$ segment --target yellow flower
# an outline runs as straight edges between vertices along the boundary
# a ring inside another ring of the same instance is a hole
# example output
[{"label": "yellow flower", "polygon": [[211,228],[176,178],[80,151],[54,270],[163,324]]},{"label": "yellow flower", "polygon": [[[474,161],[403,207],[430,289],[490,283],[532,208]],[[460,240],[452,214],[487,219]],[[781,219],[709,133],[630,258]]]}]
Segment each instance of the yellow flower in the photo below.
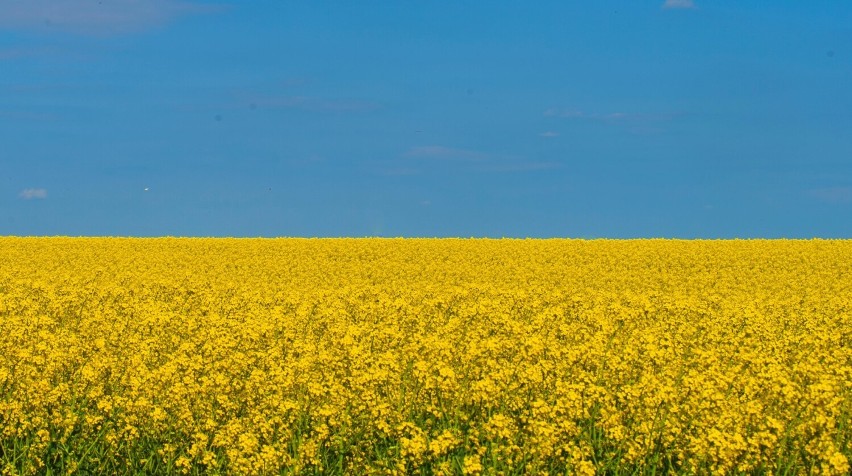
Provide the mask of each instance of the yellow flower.
[{"label": "yellow flower", "polygon": [[474,455],[464,457],[463,474],[468,475],[477,475],[482,473],[483,467],[478,456]]},{"label": "yellow flower", "polygon": [[[677,461],[683,473],[848,473],[852,402],[852,298],[848,290],[852,240],[717,240],[211,239],[28,238],[0,237],[0,438],[7,450],[0,459],[4,473],[41,474],[69,454],[86,454],[74,471],[129,473],[171,465],[175,471],[248,474],[347,472],[352,474],[459,473],[594,474],[593,457],[618,458],[611,472],[673,472],[666,462]],[[127,455],[157,455],[157,461],[126,461]]]}]

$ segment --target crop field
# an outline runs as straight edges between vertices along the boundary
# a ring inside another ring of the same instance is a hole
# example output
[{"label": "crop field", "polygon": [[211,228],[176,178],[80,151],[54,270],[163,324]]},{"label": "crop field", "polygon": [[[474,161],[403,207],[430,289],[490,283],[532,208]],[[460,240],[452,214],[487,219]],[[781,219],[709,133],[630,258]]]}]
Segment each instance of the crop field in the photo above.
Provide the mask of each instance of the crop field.
[{"label": "crop field", "polygon": [[11,474],[849,474],[852,457],[852,241],[731,240],[727,241],[640,240],[0,238],[0,472]]}]

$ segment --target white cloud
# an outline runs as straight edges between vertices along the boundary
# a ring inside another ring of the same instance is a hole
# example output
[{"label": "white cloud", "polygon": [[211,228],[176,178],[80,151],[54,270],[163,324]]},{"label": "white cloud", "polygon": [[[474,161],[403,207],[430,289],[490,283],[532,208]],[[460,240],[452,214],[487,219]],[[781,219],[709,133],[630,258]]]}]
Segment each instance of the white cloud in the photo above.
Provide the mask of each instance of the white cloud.
[{"label": "white cloud", "polygon": [[43,188],[28,188],[23,190],[19,193],[19,197],[24,200],[41,199],[47,199],[47,190]]},{"label": "white cloud", "polygon": [[[460,171],[476,173],[537,171],[558,168],[560,164],[553,162],[531,161],[522,156],[491,153],[467,149],[455,148],[437,145],[412,147],[401,156],[407,158],[410,162],[427,171],[433,167],[451,166]],[[383,170],[385,175],[404,175],[421,173],[421,169],[392,168]]]},{"label": "white cloud", "polygon": [[639,115],[621,112],[607,113],[586,113],[582,111],[574,109],[565,109],[551,108],[544,112],[544,116],[578,119],[609,120],[619,120],[639,117]]},{"label": "white cloud", "polygon": [[852,186],[848,186],[844,187],[830,187],[814,189],[810,190],[809,192],[811,196],[821,201],[829,203],[852,203]]},{"label": "white cloud", "polygon": [[697,7],[694,4],[693,0],[665,0],[663,7],[665,9],[693,9]]},{"label": "white cloud", "polygon": [[38,121],[55,121],[59,117],[53,114],[29,111],[9,110],[0,110],[0,118],[9,118],[15,120]]},{"label": "white cloud", "polygon": [[683,113],[632,113],[622,112],[600,113],[588,113],[575,109],[567,109],[551,108],[544,111],[544,116],[581,120],[585,120],[598,121],[612,123],[651,123],[667,121],[671,120],[683,115]]},{"label": "white cloud", "polygon": [[480,161],[488,158],[488,154],[478,151],[441,146],[437,145],[425,146],[412,147],[403,155],[407,157],[451,160]]},{"label": "white cloud", "polygon": [[301,96],[281,96],[279,97],[254,97],[242,102],[249,102],[251,109],[294,109],[317,112],[339,113],[360,112],[372,111],[381,108],[380,104],[368,101],[327,99]]},{"label": "white cloud", "polygon": [[416,168],[394,167],[388,168],[380,168],[377,172],[382,175],[389,176],[412,176],[421,174],[421,170]]},{"label": "white cloud", "polygon": [[544,112],[544,116],[560,117],[573,118],[577,118],[588,117],[582,111],[573,109],[565,109],[551,108]]},{"label": "white cloud", "polygon": [[22,48],[0,48],[0,61],[7,60],[11,60],[25,57],[29,57],[34,55],[32,49]]},{"label": "white cloud", "polygon": [[517,160],[507,161],[484,167],[480,170],[490,172],[530,172],[555,169],[560,167],[560,163],[555,162],[533,161]]},{"label": "white cloud", "polygon": [[140,31],[167,23],[182,15],[216,11],[222,8],[183,0],[1,0],[0,5],[0,29],[55,31],[92,35],[110,35]]}]

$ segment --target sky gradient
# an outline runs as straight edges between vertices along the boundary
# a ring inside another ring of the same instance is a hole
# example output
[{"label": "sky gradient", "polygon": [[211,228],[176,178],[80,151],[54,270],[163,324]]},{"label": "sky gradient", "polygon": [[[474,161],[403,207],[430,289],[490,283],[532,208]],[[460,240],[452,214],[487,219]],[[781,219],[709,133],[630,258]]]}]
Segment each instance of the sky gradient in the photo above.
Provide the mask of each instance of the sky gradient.
[{"label": "sky gradient", "polygon": [[0,235],[267,236],[399,236],[759,238],[852,238],[852,2],[746,1],[501,2],[333,2],[142,0],[0,0]]}]

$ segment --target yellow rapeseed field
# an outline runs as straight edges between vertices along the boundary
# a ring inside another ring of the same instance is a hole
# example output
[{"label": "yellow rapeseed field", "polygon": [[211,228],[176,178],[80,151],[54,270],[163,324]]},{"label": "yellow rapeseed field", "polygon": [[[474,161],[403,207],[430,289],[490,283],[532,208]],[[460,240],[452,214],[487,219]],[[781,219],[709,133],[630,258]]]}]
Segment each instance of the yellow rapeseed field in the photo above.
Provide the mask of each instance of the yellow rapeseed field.
[{"label": "yellow rapeseed field", "polygon": [[852,241],[785,241],[357,239],[0,238],[0,469],[5,474],[609,474],[849,474],[852,457]]}]

